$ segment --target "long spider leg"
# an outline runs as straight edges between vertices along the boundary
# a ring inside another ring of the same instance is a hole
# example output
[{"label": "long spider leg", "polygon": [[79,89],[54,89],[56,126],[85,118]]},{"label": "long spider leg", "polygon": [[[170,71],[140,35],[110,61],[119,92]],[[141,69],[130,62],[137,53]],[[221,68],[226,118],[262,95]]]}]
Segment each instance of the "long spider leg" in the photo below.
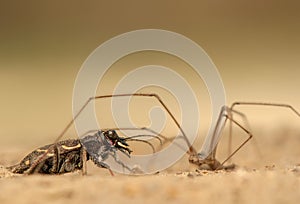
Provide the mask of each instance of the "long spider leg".
[{"label": "long spider leg", "polygon": [[224,117],[225,117],[229,120],[231,121],[241,129],[248,134],[248,138],[237,147],[235,151],[234,151],[222,162],[220,166],[222,166],[240,150],[253,136],[251,132],[240,124],[240,123],[235,120],[231,118],[230,118],[228,114],[225,114]]},{"label": "long spider leg", "polygon": [[153,153],[155,153],[155,149],[153,145],[154,144],[152,144],[149,142],[145,140],[135,139],[131,138],[127,140],[126,138],[126,141],[134,141],[147,143],[152,149]]},{"label": "long spider leg", "polygon": [[115,128],[108,128],[102,129],[103,131],[112,130],[144,130],[154,134],[155,135],[159,138],[161,138],[165,140],[167,140],[169,139],[165,136],[149,128],[145,127],[119,127]]},{"label": "long spider leg", "polygon": [[[231,124],[233,123],[236,125],[248,134],[249,136],[243,143],[238,146],[236,150],[231,153],[221,164],[221,166],[225,163],[232,158],[232,156],[238,152],[252,137],[252,134],[250,130],[243,127],[240,123],[233,119],[232,114],[233,113],[239,114],[244,120],[246,125],[249,127],[249,123],[246,116],[242,113],[233,109],[235,106],[240,105],[250,105],[263,106],[280,107],[287,108],[289,109],[299,117],[300,117],[300,113],[292,106],[288,104],[276,103],[271,103],[253,102],[236,102],[232,104],[230,108],[227,109],[227,114],[223,116],[225,116],[229,120]],[[232,134],[232,130],[231,129],[230,134]]]},{"label": "long spider leg", "polygon": [[[115,130],[146,130],[151,133],[156,134],[154,135],[137,135],[126,137],[125,138],[125,139],[130,138],[141,137],[145,136],[154,138],[158,140],[161,145],[163,144],[162,139],[167,140],[168,140],[168,138],[164,136],[159,133],[155,132],[155,131],[148,128],[136,128],[133,127],[129,128],[109,128],[101,129],[102,131]],[[100,131],[98,130],[90,130],[86,132],[80,136],[80,138],[90,133]]]},{"label": "long spider leg", "polygon": [[220,111],[217,121],[212,134],[207,136],[202,147],[200,152],[196,155],[190,154],[189,157],[189,162],[196,165],[200,168],[202,168],[204,164],[204,169],[208,169],[206,168],[207,165],[209,170],[214,170],[220,166],[220,162],[216,160],[215,156],[218,143],[221,136],[222,131],[228,118],[224,117],[228,108],[229,107],[223,106]]},{"label": "long spider leg", "polygon": [[[53,144],[54,147],[56,144],[63,136],[72,125],[73,124],[75,120],[85,108],[93,98],[92,96],[91,98],[89,98],[86,102],[74,117],[67,125],[55,140]],[[45,159],[46,155],[49,153],[50,149],[50,147],[41,157],[37,159],[37,161],[33,163],[30,169],[35,169],[38,164],[44,159]],[[27,171],[30,172],[26,174],[30,174],[34,172],[32,171]]]},{"label": "long spider leg", "polygon": [[[233,127],[234,114],[238,115],[242,118],[243,122],[245,125],[246,129],[248,129],[248,131],[252,132],[250,126],[250,124],[246,115],[243,113],[239,111],[228,108],[227,111],[229,118],[233,119],[231,120],[229,120],[229,131],[228,148],[228,154],[229,156],[232,152],[232,139],[233,131],[232,127]],[[256,139],[254,136],[252,139],[256,147],[256,151],[260,157],[260,159],[262,155],[259,148],[258,148]],[[229,162],[231,158],[227,161]]]},{"label": "long spider leg", "polygon": [[[111,130],[145,130],[151,133],[152,133],[159,138],[162,138],[164,141],[165,142],[160,145],[162,145],[167,142],[171,142],[175,139],[184,139],[182,140],[186,141],[184,136],[171,137],[167,137],[149,128],[145,127],[138,128],[134,127],[124,128],[126,127],[122,127],[120,128],[107,128],[103,129],[104,131]],[[182,150],[186,150],[185,149],[182,145],[175,142],[174,143],[175,145]],[[189,151],[188,153],[190,154]]]},{"label": "long spider leg", "polygon": [[255,106],[253,105],[262,106],[266,106],[281,107],[289,109],[293,112],[299,117],[300,117],[300,112],[298,111],[291,105],[283,103],[272,103],[256,102],[235,102],[231,105],[230,109],[232,109],[236,106],[244,105],[248,105]]},{"label": "long spider leg", "polygon": [[197,152],[193,147],[188,139],[188,138],[177,120],[176,119],[172,112],[170,110],[158,95],[156,94],[135,93],[131,94],[125,94],[107,95],[93,97],[94,99],[103,98],[119,97],[130,96],[136,96],[149,97],[153,97],[158,100],[158,101],[164,108],[167,112],[170,117],[171,117],[173,121],[176,125],[182,134],[187,144],[188,144],[189,150],[188,150],[190,154],[197,154]]},{"label": "long spider leg", "polygon": [[[234,109],[235,106],[248,105],[268,106],[279,107],[287,108],[294,112],[296,115],[300,117],[300,113],[292,106],[288,104],[278,103],[272,103],[254,102],[235,102],[229,107],[231,108],[226,107],[227,115],[228,113],[231,117],[232,115],[232,112],[239,114],[243,117],[243,115],[242,113],[235,110]],[[209,141],[214,141],[216,136],[216,131],[218,124],[221,120],[219,116],[218,122],[215,129],[213,136],[213,138]],[[249,127],[249,123],[246,117],[244,117],[244,120],[247,127]],[[211,142],[211,144],[214,144],[214,142]],[[233,118],[233,117],[230,118],[234,119]],[[221,111],[222,113],[222,110]]]},{"label": "long spider leg", "polygon": [[[237,114],[241,116],[244,121],[245,124],[251,132],[249,122],[245,114],[236,110],[233,109],[237,106],[261,106],[280,107],[290,109],[296,116],[300,117],[300,112],[298,111],[291,105],[283,103],[275,103],[257,102],[234,102],[230,107],[230,111]],[[228,148],[229,152],[231,152],[232,136],[232,121],[230,121],[229,132],[229,139]],[[253,140],[254,139],[253,141],[256,146],[256,150],[260,156],[262,155],[258,147],[256,138],[254,136]],[[231,118],[233,118],[233,114],[231,114]]]},{"label": "long spider leg", "polygon": [[155,135],[135,135],[133,136],[125,137],[125,140],[134,139],[132,138],[146,137],[154,138],[159,140],[161,147],[163,143],[162,142],[161,138]]},{"label": "long spider leg", "polygon": [[227,110],[228,108],[225,106],[223,106],[220,111],[216,125],[214,128],[213,134],[208,136],[205,140],[200,152],[198,155],[199,157],[201,154],[202,159],[207,159],[209,158],[213,160],[215,159],[215,154],[219,140],[227,118],[226,117],[224,122],[224,118],[223,115]]},{"label": "long spider leg", "polygon": [[[185,133],[173,114],[170,110],[162,100],[157,94],[150,94],[138,93],[134,93],[132,94],[120,94],[110,95],[106,95],[91,97],[87,100],[75,115],[73,118],[66,126],[53,143],[55,145],[64,135],[78,117],[86,107],[92,100],[94,100],[102,98],[124,97],[132,96],[143,97],[152,97],[158,100],[158,101],[163,107],[167,112],[168,114],[172,119],[182,134],[187,144],[188,144],[189,150],[188,150],[190,154],[197,154],[196,150],[194,149]],[[49,149],[33,164],[32,165],[32,169],[36,169],[35,168],[46,156],[49,151]]]},{"label": "long spider leg", "polygon": [[[207,164],[211,170],[217,170],[223,168],[227,168],[223,165],[240,150],[252,137],[252,136],[251,132],[241,125],[241,124],[230,117],[232,115],[231,110],[231,109],[226,106],[224,106],[221,110],[213,133],[204,144],[203,148],[202,146],[203,151],[199,153],[198,157],[190,156],[189,161],[199,166],[200,168],[203,164]],[[239,145],[235,151],[233,151],[221,164],[216,158],[216,152],[219,141],[220,138],[224,128],[228,120],[233,122],[232,123],[236,125],[248,134],[249,136],[243,143]]]}]

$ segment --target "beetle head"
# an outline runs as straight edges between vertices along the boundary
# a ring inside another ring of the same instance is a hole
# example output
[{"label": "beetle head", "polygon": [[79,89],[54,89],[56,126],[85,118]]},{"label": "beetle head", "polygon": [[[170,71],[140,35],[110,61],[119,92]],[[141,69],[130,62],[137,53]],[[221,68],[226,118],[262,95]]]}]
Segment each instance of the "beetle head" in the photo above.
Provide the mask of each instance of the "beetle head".
[{"label": "beetle head", "polygon": [[126,154],[129,154],[133,151],[128,148],[130,146],[127,143],[125,138],[119,137],[119,136],[115,130],[106,130],[108,131],[104,131],[103,134],[108,141],[115,147],[121,151]]}]

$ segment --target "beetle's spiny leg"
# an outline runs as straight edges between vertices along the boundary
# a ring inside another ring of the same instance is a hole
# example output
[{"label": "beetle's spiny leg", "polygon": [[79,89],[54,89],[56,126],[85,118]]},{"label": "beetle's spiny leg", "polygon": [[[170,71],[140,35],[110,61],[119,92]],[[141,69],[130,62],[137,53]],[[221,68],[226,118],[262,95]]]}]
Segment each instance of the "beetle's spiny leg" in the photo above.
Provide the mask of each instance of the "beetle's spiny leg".
[{"label": "beetle's spiny leg", "polygon": [[87,160],[87,153],[84,147],[82,147],[80,151],[80,162],[82,166],[82,175],[87,175],[87,164],[86,166]]},{"label": "beetle's spiny leg", "polygon": [[59,172],[60,155],[60,154],[57,144],[52,144],[54,145],[48,148],[53,148],[53,156],[52,169],[51,167],[50,172],[55,174],[55,173]]},{"label": "beetle's spiny leg", "polygon": [[114,158],[115,162],[116,162],[122,166],[122,167],[126,169],[130,172],[132,172],[132,169],[131,169],[127,166],[119,159],[117,154],[116,151],[111,151],[113,152],[109,152],[109,156],[110,155]]},{"label": "beetle's spiny leg", "polygon": [[[31,165],[30,168],[25,171],[25,174],[29,175],[31,174],[38,173],[44,164],[46,159],[45,157],[42,159],[37,163],[36,161],[32,163],[36,165]],[[42,154],[41,157],[43,156]]]}]

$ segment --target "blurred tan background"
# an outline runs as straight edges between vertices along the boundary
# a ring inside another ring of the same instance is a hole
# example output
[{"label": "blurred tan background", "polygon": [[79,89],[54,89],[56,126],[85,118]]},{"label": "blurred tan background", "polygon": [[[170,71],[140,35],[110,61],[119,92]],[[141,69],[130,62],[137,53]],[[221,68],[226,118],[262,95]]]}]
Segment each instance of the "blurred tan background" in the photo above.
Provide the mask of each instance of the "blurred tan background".
[{"label": "blurred tan background", "polygon": [[[84,61],[92,51],[102,43],[115,36],[132,30],[150,28],[164,29],[183,34],[197,43],[207,52],[219,70],[226,90],[227,105],[237,100],[246,101],[284,102],[294,105],[300,111],[300,95],[298,89],[300,85],[300,21],[299,4],[295,1],[259,1],[243,2],[236,0],[226,1],[111,1],[86,1],[70,1],[0,1],[0,91],[1,95],[0,106],[0,148],[22,147],[30,144],[35,147],[39,144],[43,144],[53,141],[72,117],[72,93],[76,75]],[[293,122],[296,127],[300,120],[289,112],[272,109],[257,108],[250,110],[250,119],[252,124],[269,129],[275,129]],[[277,123],[269,122],[277,119]],[[195,83],[199,83],[195,80],[191,79]]]}]

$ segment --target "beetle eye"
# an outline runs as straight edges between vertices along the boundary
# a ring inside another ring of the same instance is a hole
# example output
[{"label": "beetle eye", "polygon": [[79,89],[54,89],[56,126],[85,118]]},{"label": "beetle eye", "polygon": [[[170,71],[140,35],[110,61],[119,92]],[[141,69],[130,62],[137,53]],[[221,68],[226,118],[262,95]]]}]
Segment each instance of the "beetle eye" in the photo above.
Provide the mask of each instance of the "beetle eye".
[{"label": "beetle eye", "polygon": [[108,130],[106,133],[107,137],[112,140],[113,140],[117,139],[117,135],[116,135],[115,131],[111,130]]}]

